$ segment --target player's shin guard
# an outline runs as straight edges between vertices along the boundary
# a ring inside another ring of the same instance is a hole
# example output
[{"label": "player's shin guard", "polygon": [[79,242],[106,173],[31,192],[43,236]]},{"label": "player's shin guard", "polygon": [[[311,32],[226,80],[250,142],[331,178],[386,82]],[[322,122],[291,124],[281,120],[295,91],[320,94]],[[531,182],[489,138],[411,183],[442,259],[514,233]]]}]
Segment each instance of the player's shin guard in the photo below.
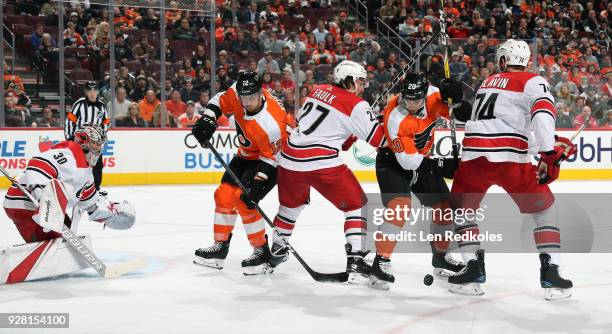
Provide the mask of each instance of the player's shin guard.
[{"label": "player's shin guard", "polygon": [[371,266],[366,263],[364,259],[368,252],[363,251],[365,244],[366,229],[367,227],[366,218],[361,216],[361,209],[345,212],[345,216],[344,231],[347,244],[345,245],[347,256],[347,272],[349,276],[348,281],[349,283],[358,284],[367,284],[369,281],[369,277],[371,270]]},{"label": "player's shin guard", "polygon": [[563,279],[560,275],[559,271],[560,263],[560,231],[556,222],[553,205],[547,209],[537,213],[532,214],[536,225],[533,232],[535,244],[538,251],[541,264],[540,273],[540,280],[541,286],[544,290],[546,300],[553,300],[571,297],[573,284],[571,280]]},{"label": "player's shin guard", "polygon": [[283,238],[289,240],[294,228],[297,219],[302,211],[306,207],[304,205],[294,208],[290,208],[280,205],[279,211],[274,220],[274,225],[281,234],[280,237],[275,231],[273,234],[273,240],[270,259],[268,260],[269,272],[273,272],[274,268],[287,260],[289,252],[282,239]]}]

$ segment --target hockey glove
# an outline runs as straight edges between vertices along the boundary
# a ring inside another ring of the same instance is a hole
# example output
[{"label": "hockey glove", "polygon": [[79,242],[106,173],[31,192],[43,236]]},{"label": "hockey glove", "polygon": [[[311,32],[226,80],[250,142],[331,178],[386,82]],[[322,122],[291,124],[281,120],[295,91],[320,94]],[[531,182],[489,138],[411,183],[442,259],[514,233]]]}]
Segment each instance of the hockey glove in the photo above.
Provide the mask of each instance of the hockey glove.
[{"label": "hockey glove", "polygon": [[206,147],[207,143],[212,137],[217,128],[216,118],[208,113],[204,113],[204,115],[198,120],[197,120],[192,129],[192,133],[193,135],[203,147]]},{"label": "hockey glove", "polygon": [[459,163],[458,159],[452,158],[437,158],[433,159],[424,157],[420,165],[417,169],[417,172],[425,174],[432,174],[440,176],[445,178],[450,179],[454,178],[455,171],[457,170]]},{"label": "hockey glove", "polygon": [[462,87],[460,82],[452,79],[442,79],[439,86],[442,99],[446,103],[450,97],[452,99],[453,107],[460,105],[463,100],[463,94]]},{"label": "hockey glove", "polygon": [[270,178],[274,177],[274,173],[276,172],[276,168],[266,162],[260,161],[258,166],[258,170],[254,178],[250,183],[247,188],[247,192],[241,194],[240,198],[246,205],[250,209],[254,209],[257,205],[264,195],[265,190],[264,187]]},{"label": "hockey glove", "polygon": [[537,168],[537,174],[539,184],[549,184],[559,177],[560,169],[560,162],[571,158],[576,152],[576,146],[567,138],[555,136],[556,142],[553,150],[546,152],[540,152],[539,162]]},{"label": "hockey glove", "polygon": [[120,202],[112,202],[103,197],[100,197],[97,203],[91,208],[87,210],[89,214],[89,218],[94,221],[100,222],[104,222],[106,227],[119,230],[125,230],[131,228],[135,222],[135,214],[136,216],[135,208],[132,204],[126,201]]}]

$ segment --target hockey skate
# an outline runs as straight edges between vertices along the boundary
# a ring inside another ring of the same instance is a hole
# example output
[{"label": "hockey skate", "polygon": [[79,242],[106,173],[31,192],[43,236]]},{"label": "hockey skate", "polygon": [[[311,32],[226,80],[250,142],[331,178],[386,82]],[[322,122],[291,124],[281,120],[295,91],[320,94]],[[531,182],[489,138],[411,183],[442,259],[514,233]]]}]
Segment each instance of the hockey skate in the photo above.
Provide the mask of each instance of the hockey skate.
[{"label": "hockey skate", "polygon": [[268,261],[268,273],[273,273],[276,267],[282,263],[287,261],[289,253],[288,247],[275,243],[273,243],[270,257]]},{"label": "hockey skate", "polygon": [[394,283],[395,279],[391,272],[391,262],[389,258],[383,257],[377,254],[372,265],[371,272],[369,279],[369,286],[375,289],[385,290],[389,290],[392,283]]},{"label": "hockey skate", "polygon": [[230,242],[232,237],[231,232],[227,241],[220,242],[216,241],[211,247],[197,249],[195,252],[195,256],[193,262],[200,265],[212,268],[221,270],[223,267],[224,261],[227,256],[229,249]]},{"label": "hockey skate", "polygon": [[248,276],[265,274],[268,270],[268,266],[267,264],[270,259],[271,255],[267,242],[263,246],[259,247],[255,247],[251,256],[246,259],[242,261],[243,274]]},{"label": "hockey skate", "polygon": [[545,292],[545,300],[555,300],[569,298],[572,294],[572,290],[573,284],[571,280],[563,279],[559,273],[559,266],[554,264],[550,263],[551,258],[549,254],[544,253],[539,255],[541,264],[540,273],[540,283]]},{"label": "hockey skate", "polygon": [[482,289],[481,284],[486,282],[486,277],[484,257],[484,250],[478,250],[476,253],[477,259],[468,261],[467,265],[457,273],[448,277],[449,289],[450,292],[458,294],[478,296],[484,295],[484,291]]},{"label": "hockey skate", "polygon": [[461,271],[465,266],[464,264],[452,258],[451,254],[445,253],[432,253],[432,259],[431,263],[433,268],[433,275],[440,277],[448,277],[457,273]]},{"label": "hockey skate", "polygon": [[350,244],[346,244],[345,248],[347,255],[347,266],[346,271],[348,275],[348,283],[355,284],[361,284],[363,285],[368,284],[371,271],[372,267],[365,262],[364,258],[370,251],[353,252]]}]

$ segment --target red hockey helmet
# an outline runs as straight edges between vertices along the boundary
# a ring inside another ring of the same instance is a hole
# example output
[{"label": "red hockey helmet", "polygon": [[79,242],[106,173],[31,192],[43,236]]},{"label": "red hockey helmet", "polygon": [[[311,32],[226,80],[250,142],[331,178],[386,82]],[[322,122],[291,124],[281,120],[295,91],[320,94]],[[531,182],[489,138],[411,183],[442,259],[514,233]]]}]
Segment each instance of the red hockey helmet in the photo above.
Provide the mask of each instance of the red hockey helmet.
[{"label": "red hockey helmet", "polygon": [[90,166],[95,166],[101,154],[103,145],[106,140],[104,133],[101,127],[94,125],[84,125],[84,126],[76,130],[74,136],[74,141],[80,145],[84,152],[87,160]]}]

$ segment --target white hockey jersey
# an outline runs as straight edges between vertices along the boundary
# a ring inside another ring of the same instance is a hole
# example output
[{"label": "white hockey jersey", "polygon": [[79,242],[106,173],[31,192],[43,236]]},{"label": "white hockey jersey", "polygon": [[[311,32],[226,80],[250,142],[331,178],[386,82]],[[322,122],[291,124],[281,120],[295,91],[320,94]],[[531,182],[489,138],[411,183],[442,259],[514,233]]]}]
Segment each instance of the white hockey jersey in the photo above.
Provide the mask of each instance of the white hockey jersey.
[{"label": "white hockey jersey", "polygon": [[462,144],[463,148],[462,160],[467,161],[483,156],[492,162],[502,162],[506,161],[523,163],[530,162],[529,154],[536,154],[540,151],[548,151],[553,150],[556,112],[554,104],[554,98],[550,91],[548,83],[543,77],[527,72],[505,72],[490,76],[481,85],[477,92],[472,111],[471,119],[465,124],[465,136]]},{"label": "white hockey jersey", "polygon": [[320,85],[313,90],[296,115],[297,126],[292,132],[282,149],[280,163],[283,168],[296,171],[310,171],[339,166],[344,164],[339,154],[342,145],[350,136],[354,135],[375,147],[379,147],[385,139],[383,127],[379,124],[368,103],[356,95],[336,86],[328,85]]},{"label": "white hockey jersey", "polygon": [[[67,185],[66,189],[69,193],[67,208],[71,208],[77,205],[83,209],[89,208],[97,202],[99,196],[94,184],[92,170],[87,161],[84,152],[77,143],[70,141],[63,141],[53,146],[48,150],[30,159],[24,172],[17,177],[17,181],[26,188],[39,185],[43,187],[50,183],[51,179],[58,179]],[[11,209],[23,209],[35,212],[36,207],[19,188],[13,186],[8,190],[3,203],[4,208]]]}]

